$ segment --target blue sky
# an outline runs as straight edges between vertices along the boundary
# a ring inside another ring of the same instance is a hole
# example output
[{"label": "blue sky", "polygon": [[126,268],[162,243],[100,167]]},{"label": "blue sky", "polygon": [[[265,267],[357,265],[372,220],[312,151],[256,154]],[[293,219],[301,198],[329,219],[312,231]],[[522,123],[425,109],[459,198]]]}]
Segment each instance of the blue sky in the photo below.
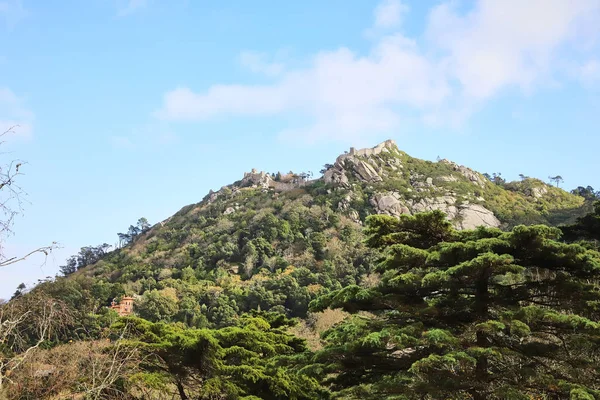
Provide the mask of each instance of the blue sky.
[{"label": "blue sky", "polygon": [[586,184],[600,189],[598,149],[600,145],[600,0],[531,0],[423,1],[305,0],[300,2],[156,0],[64,0],[58,3],[39,0],[0,0],[0,129],[19,123],[17,132],[3,146],[3,159],[16,158],[28,161],[20,183],[29,195],[23,216],[16,220],[15,233],[3,243],[8,257],[57,240],[63,247],[41,267],[39,258],[1,270],[0,296],[7,297],[19,283],[54,275],[65,258],[83,246],[116,242],[117,234],[143,215],[155,224],[188,204],[200,201],[208,191],[240,179],[251,168],[270,171],[316,171],[350,146],[372,146],[391,137],[409,154],[426,159],[447,158],[483,172],[499,172],[513,180],[520,173],[545,179],[550,175],[563,175],[567,189]]}]

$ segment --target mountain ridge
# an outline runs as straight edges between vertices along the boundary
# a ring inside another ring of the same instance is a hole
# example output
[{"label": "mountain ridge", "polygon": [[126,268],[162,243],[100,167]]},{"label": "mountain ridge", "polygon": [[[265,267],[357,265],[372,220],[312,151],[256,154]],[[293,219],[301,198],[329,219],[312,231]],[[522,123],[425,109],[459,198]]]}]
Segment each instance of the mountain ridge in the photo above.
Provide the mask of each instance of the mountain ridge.
[{"label": "mountain ridge", "polygon": [[[361,213],[349,204],[354,200],[356,183],[369,188],[367,203],[372,207],[372,212],[396,216],[437,209],[447,213],[458,229],[470,229],[481,225],[494,227],[513,226],[519,223],[548,223],[552,225],[570,222],[589,209],[576,210],[585,204],[583,199],[534,178],[526,178],[520,182],[503,183],[499,186],[483,174],[448,159],[439,159],[436,163],[415,158],[400,150],[394,140],[389,139],[373,147],[358,149],[353,147],[338,156],[333,164],[325,164],[321,177],[313,179],[311,173],[289,174],[270,173],[253,169],[245,173],[242,179],[223,187],[216,192],[211,190],[202,200],[210,203],[231,190],[234,195],[242,188],[258,188],[280,193],[323,184],[338,192],[346,191],[346,195],[337,205],[338,209],[348,211],[347,215],[356,222],[362,223]],[[515,194],[502,202],[492,198],[501,194],[501,187]],[[520,204],[515,211],[506,210],[505,204],[512,201]],[[235,213],[235,207],[227,207],[226,213]],[[527,214],[528,219],[535,217],[531,222],[522,219]],[[487,199],[482,195],[487,194],[492,199]]]}]

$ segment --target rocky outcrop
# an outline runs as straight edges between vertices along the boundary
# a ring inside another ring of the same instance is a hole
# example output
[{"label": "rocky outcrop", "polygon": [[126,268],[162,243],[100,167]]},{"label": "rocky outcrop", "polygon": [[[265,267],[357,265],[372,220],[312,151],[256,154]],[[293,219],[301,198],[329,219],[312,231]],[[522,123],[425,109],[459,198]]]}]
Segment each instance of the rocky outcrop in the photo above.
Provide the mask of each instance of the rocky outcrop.
[{"label": "rocky outcrop", "polygon": [[467,203],[457,204],[457,199],[449,195],[435,198],[425,198],[418,201],[419,202],[407,201],[412,213],[416,213],[428,211],[439,210],[445,213],[454,224],[457,229],[473,229],[480,226],[491,227],[499,227],[501,223],[492,212],[483,206],[478,204],[473,204]]},{"label": "rocky outcrop", "polygon": [[447,164],[452,167],[453,170],[459,173],[473,183],[481,187],[485,187],[485,178],[480,174],[468,168],[446,159],[444,159],[439,161]]},{"label": "rocky outcrop", "polygon": [[480,205],[476,204],[467,204],[459,206],[458,218],[455,220],[455,224],[458,229],[474,229],[479,226],[490,227],[498,227],[502,224],[491,211]]},{"label": "rocky outcrop", "polygon": [[273,180],[271,176],[267,173],[261,171],[261,172],[255,171],[257,170],[253,168],[251,172],[244,173],[244,176],[240,183],[240,187],[257,187],[266,189],[270,188],[273,184]]},{"label": "rocky outcrop", "polygon": [[225,215],[227,215],[235,213],[236,209],[232,207],[228,207],[223,213]]},{"label": "rocky outcrop", "polygon": [[[334,164],[330,166],[324,173],[323,178],[324,182],[345,187],[349,187],[348,173],[354,174],[361,182],[372,183],[383,181],[383,171],[379,166],[379,162],[384,162],[380,159],[374,160],[372,157],[388,152],[392,149],[397,149],[395,142],[391,139],[371,148],[357,150],[350,147],[350,151],[339,156]],[[384,163],[393,170],[397,170],[402,168],[398,160],[389,160]]]},{"label": "rocky outcrop", "polygon": [[401,199],[401,195],[395,192],[390,193],[380,193],[376,194],[370,199],[370,203],[378,214],[384,214],[394,216],[399,216],[403,214],[410,214],[410,211],[406,205],[402,203]]},{"label": "rocky outcrop", "polygon": [[547,188],[543,186],[538,186],[540,187],[534,187],[528,190],[526,194],[537,199],[542,198],[545,194],[549,193]]},{"label": "rocky outcrop", "polygon": [[289,174],[282,177],[282,180],[276,180],[269,174],[263,171],[259,172],[255,169],[251,169],[253,170],[244,174],[244,178],[240,182],[239,187],[250,187],[266,189],[272,189],[279,192],[291,190],[305,186],[312,182],[300,176],[293,174]]},{"label": "rocky outcrop", "polygon": [[329,169],[324,173],[323,178],[324,182],[329,184],[338,185],[344,187],[349,187],[349,182],[347,177],[343,168],[339,168],[335,167]]},{"label": "rocky outcrop", "polygon": [[456,218],[458,214],[458,210],[456,206],[456,198],[452,196],[447,195],[435,198],[425,198],[421,199],[417,202],[409,199],[408,204],[412,212],[412,213],[416,213],[436,210],[440,210],[446,214],[451,221]]},{"label": "rocky outcrop", "polygon": [[387,140],[372,148],[369,148],[357,150],[351,146],[348,156],[368,156],[366,157],[378,155],[385,152],[389,152],[389,149],[398,148],[394,140]]},{"label": "rocky outcrop", "polygon": [[[358,176],[362,181],[371,183],[378,182],[382,181],[383,179],[378,173],[373,166],[366,162],[361,160],[356,160],[356,162],[353,162],[353,168]],[[354,159],[351,160],[354,161]]]},{"label": "rocky outcrop", "polygon": [[444,182],[454,182],[458,181],[458,177],[457,179],[454,175],[450,175],[446,176],[442,176],[437,179]]}]

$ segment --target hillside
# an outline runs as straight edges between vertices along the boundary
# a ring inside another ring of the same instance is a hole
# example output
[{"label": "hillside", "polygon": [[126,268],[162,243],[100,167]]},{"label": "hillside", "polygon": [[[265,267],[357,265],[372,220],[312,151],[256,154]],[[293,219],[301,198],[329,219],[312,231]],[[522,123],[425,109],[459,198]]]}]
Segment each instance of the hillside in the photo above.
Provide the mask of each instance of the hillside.
[{"label": "hillside", "polygon": [[304,317],[310,301],[325,292],[369,279],[370,266],[376,254],[363,245],[362,223],[369,214],[383,214],[396,216],[434,210],[445,212],[457,229],[470,229],[479,226],[507,228],[522,223],[555,224],[571,220],[585,212],[584,199],[532,178],[518,182],[495,184],[482,174],[447,160],[433,162],[413,158],[398,149],[394,141],[387,141],[371,149],[351,150],[324,167],[322,178],[310,180],[308,174],[271,174],[254,171],[245,174],[241,180],[210,193],[199,203],[187,206],[171,217],[138,236],[132,244],[111,253],[101,261],[79,271],[70,278],[77,280],[91,278],[93,282],[94,300],[89,306],[90,311],[109,304],[111,299],[125,294],[136,296],[136,311],[147,319],[181,321],[195,326],[228,324],[240,313],[254,309],[279,311],[294,317]]},{"label": "hillside", "polygon": [[[67,275],[41,284],[27,294],[19,293],[0,309],[15,329],[4,332],[8,340],[0,376],[13,379],[6,396],[11,399],[65,398],[148,399],[196,398],[245,399],[387,398],[375,393],[414,393],[439,393],[438,379],[459,361],[464,375],[445,377],[446,390],[458,392],[457,398],[473,398],[463,382],[477,382],[477,393],[498,393],[499,399],[515,379],[501,375],[502,384],[490,385],[470,365],[479,365],[482,354],[478,335],[500,332],[498,338],[510,360],[498,360],[526,366],[520,357],[530,357],[528,347],[517,357],[514,346],[530,331],[530,341],[552,362],[588,352],[597,324],[570,314],[579,309],[582,316],[596,318],[597,290],[588,282],[600,265],[597,241],[599,206],[584,218],[576,219],[591,209],[590,201],[532,178],[506,183],[446,160],[433,162],[416,159],[399,150],[392,140],[370,149],[352,149],[324,167],[321,178],[312,179],[309,173],[270,174],[253,171],[152,227],[144,217],[125,234],[119,234],[124,246],[106,253],[108,245],[86,247],[62,269]],[[563,316],[551,315],[565,335],[574,335],[574,352],[553,349],[556,339],[548,339],[545,325],[537,326],[527,301],[534,305],[547,300]],[[131,295],[134,315],[120,318],[108,305]],[[584,245],[560,242],[561,231],[547,226],[576,220],[577,224],[563,228],[566,241],[588,240]],[[564,385],[561,374],[551,383],[565,394],[580,387]],[[523,393],[549,393],[544,385]],[[481,286],[495,293],[492,297],[481,294]],[[573,375],[571,382],[594,380]],[[429,360],[429,352],[447,357]],[[484,301],[493,314],[480,310]],[[582,326],[584,337],[572,332]],[[556,372],[548,371],[535,384]]]}]

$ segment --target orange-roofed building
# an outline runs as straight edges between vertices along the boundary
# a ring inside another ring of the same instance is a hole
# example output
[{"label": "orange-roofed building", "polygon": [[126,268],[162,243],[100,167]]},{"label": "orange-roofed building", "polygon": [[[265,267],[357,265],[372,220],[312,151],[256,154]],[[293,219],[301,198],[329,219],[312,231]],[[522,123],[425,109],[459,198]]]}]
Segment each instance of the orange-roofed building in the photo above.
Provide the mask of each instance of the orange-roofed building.
[{"label": "orange-roofed building", "polygon": [[111,309],[115,310],[121,316],[126,316],[132,314],[133,310],[133,306],[134,298],[132,297],[123,297],[120,303],[118,303],[113,299],[112,303],[111,304]]}]

